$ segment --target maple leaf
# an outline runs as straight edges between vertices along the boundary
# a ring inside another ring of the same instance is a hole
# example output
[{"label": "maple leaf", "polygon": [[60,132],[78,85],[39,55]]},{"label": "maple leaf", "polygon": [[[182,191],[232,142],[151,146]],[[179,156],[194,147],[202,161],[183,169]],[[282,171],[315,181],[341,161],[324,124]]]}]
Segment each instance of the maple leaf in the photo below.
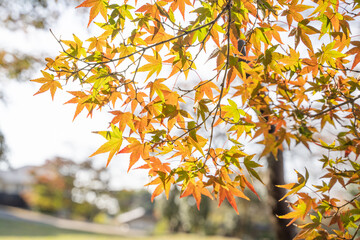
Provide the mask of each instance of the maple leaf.
[{"label": "maple leaf", "polygon": [[294,211],[291,212],[281,216],[277,216],[280,218],[283,219],[293,219],[286,225],[288,226],[290,225],[298,219],[300,219],[298,218],[304,219],[308,211],[310,210],[306,203],[305,203],[301,198],[298,203],[294,206],[293,207]]},{"label": "maple leaf", "polygon": [[[253,157],[253,155],[249,155],[251,156],[246,156],[244,160],[244,164],[247,169],[249,173],[261,182],[263,183],[260,177],[256,171],[255,172],[254,168],[261,167],[263,167],[262,166],[254,161],[251,161],[251,160]],[[245,178],[245,183],[249,186],[246,179]],[[256,192],[252,191],[256,194],[257,196]]]},{"label": "maple leaf", "polygon": [[[194,146],[204,157],[205,155],[203,149],[208,140],[205,138],[199,135],[198,135],[194,132],[190,131],[190,133],[188,139],[187,139],[190,144],[189,146]],[[190,124],[188,125],[189,128],[189,125],[191,126],[194,124]],[[193,122],[192,120],[191,122]]]},{"label": "maple leaf", "polygon": [[105,48],[106,44],[106,39],[102,38],[101,38],[91,37],[93,38],[89,38],[87,41],[91,42],[90,43],[88,50],[91,50],[95,48],[97,51],[102,52],[104,46]]},{"label": "maple leaf", "polygon": [[226,198],[232,207],[233,207],[237,214],[239,214],[235,198],[234,199],[234,195],[245,199],[247,200],[251,200],[249,198],[245,196],[243,192],[236,188],[230,185],[225,186],[227,187],[220,187],[219,196],[219,206],[220,206],[225,198]]},{"label": "maple leaf", "polygon": [[106,7],[109,0],[86,0],[83,2],[75,8],[84,7],[91,7],[90,11],[90,15],[88,25],[89,26],[93,19],[100,13],[107,22],[107,11]]},{"label": "maple leaf", "polygon": [[345,57],[347,55],[333,49],[335,45],[335,42],[332,42],[326,45],[324,43],[321,48],[322,51],[319,52],[315,54],[319,59],[319,63],[324,64],[322,63],[327,62],[331,67],[336,66],[336,64],[335,62],[337,58]]},{"label": "maple leaf", "polygon": [[112,114],[115,115],[115,116],[111,122],[112,124],[116,124],[119,123],[119,127],[120,131],[124,131],[126,126],[126,125],[130,127],[131,130],[136,131],[134,124],[134,122],[136,119],[134,115],[132,113],[119,111],[111,111]]},{"label": "maple leaf", "polygon": [[356,55],[355,56],[354,61],[352,66],[351,69],[354,69],[356,65],[360,62],[360,41],[352,41],[351,44],[355,46],[355,47],[349,50],[346,54]]},{"label": "maple leaf", "polygon": [[143,55],[143,56],[149,63],[144,65],[137,70],[140,72],[145,71],[149,71],[149,72],[146,79],[149,79],[155,72],[158,76],[163,66],[163,65],[161,57],[157,52],[154,52],[154,56],[147,55]]},{"label": "maple leaf", "polygon": [[164,185],[162,183],[161,179],[158,177],[154,179],[154,180],[144,186],[157,185],[158,185],[155,189],[151,197],[151,202],[153,202],[154,198],[159,195],[164,191]]},{"label": "maple leaf", "polygon": [[303,70],[305,73],[309,73],[312,72],[312,76],[314,77],[318,74],[319,68],[318,59],[313,55],[309,55],[312,57],[304,59],[303,60],[302,62],[307,65]]},{"label": "maple leaf", "polygon": [[53,99],[54,99],[54,95],[56,91],[58,88],[62,89],[61,83],[55,80],[54,81],[54,76],[44,71],[41,71],[44,77],[31,80],[31,81],[41,83],[43,84],[38,91],[33,95],[36,95],[44,92],[48,90],[50,90],[50,91],[52,98]]},{"label": "maple leaf", "polygon": [[131,153],[130,157],[130,161],[128,169],[128,173],[131,168],[140,158],[140,157],[145,160],[147,160],[149,157],[150,146],[147,144],[140,143],[139,141],[134,138],[128,138],[126,139],[130,144],[120,151],[119,153]]},{"label": "maple leaf", "polygon": [[117,64],[118,65],[126,59],[126,58],[124,57],[129,56],[128,58],[134,62],[134,56],[130,54],[133,54],[136,50],[136,48],[132,46],[125,46],[124,44],[120,44],[120,47],[116,48],[115,51],[119,53],[119,59],[120,59]]},{"label": "maple leaf", "polygon": [[148,14],[155,19],[160,19],[160,13],[158,6],[162,7],[161,6],[165,3],[161,3],[160,1],[158,2],[155,3],[157,4],[153,4],[147,3],[143,5],[138,9],[137,8],[136,12],[143,12],[147,14]]},{"label": "maple leaf", "polygon": [[171,92],[168,87],[164,84],[161,82],[163,82],[167,79],[163,78],[159,78],[161,79],[156,79],[155,81],[151,82],[150,81],[146,87],[146,88],[150,88],[150,98],[152,98],[154,93],[155,92],[156,92],[158,96],[161,100],[161,101],[165,102],[165,97],[164,92]]},{"label": "maple leaf", "polygon": [[[162,46],[166,45],[168,48],[170,45],[170,43],[166,40],[173,38],[174,36],[169,34],[161,27],[156,28],[152,27],[150,27],[149,30],[150,34],[151,32],[152,34],[143,40],[150,44],[157,44],[156,48],[156,50],[157,52],[161,50]],[[159,44],[157,43],[164,42],[164,44]]]},{"label": "maple leaf", "polygon": [[285,199],[288,196],[292,194],[294,194],[301,190],[305,185],[308,179],[309,175],[309,174],[306,168],[306,172],[305,176],[304,176],[297,171],[295,170],[296,174],[297,172],[298,179],[298,183],[293,183],[282,185],[277,185],[277,187],[288,189],[290,189],[290,191],[281,198],[280,201]]},{"label": "maple leaf", "polygon": [[[204,195],[210,198],[211,199],[213,199],[213,197],[207,188],[206,189],[202,181],[200,181],[200,180],[195,183],[190,182],[186,185],[186,189],[183,192],[180,197],[182,198],[191,195],[193,195],[194,199],[196,200],[197,208],[200,209],[201,195]],[[185,186],[184,184],[183,188]]]},{"label": "maple leaf", "polygon": [[205,95],[211,100],[213,100],[214,99],[213,94],[213,90],[217,90],[215,91],[219,92],[219,90],[218,86],[211,81],[202,81],[197,85],[197,89],[195,95],[195,101],[200,101],[204,96]]},{"label": "maple leaf", "polygon": [[93,133],[97,133],[101,135],[108,140],[105,144],[104,144],[92,154],[91,153],[90,157],[94,156],[98,154],[109,152],[109,156],[106,165],[108,166],[115,153],[118,153],[122,144],[123,136],[122,138],[122,133],[119,128],[112,124],[111,127],[112,131],[103,131],[95,132]]},{"label": "maple leaf", "polygon": [[176,9],[180,9],[179,10],[184,19],[185,21],[185,6],[188,5],[192,6],[191,2],[189,1],[191,0],[173,0],[175,1],[171,0],[172,1],[168,0],[166,0],[164,1],[171,2],[171,4],[170,9],[171,7],[172,11],[175,11]]},{"label": "maple leaf", "polygon": [[73,120],[74,121],[78,115],[82,112],[85,107],[89,110],[89,114],[91,114],[91,112],[94,108],[96,105],[93,104],[88,102],[89,98],[91,98],[91,95],[86,94],[85,92],[79,91],[69,91],[67,92],[75,96],[64,104],[74,103],[72,104],[77,104]]},{"label": "maple leaf", "polygon": [[280,59],[278,60],[284,63],[288,66],[293,66],[299,63],[299,61],[300,53],[295,51],[294,49],[290,48],[290,56]]},{"label": "maple leaf", "polygon": [[244,116],[245,114],[245,112],[241,109],[239,109],[237,105],[233,100],[229,99],[228,100],[228,101],[230,105],[226,106],[222,106],[223,111],[224,109],[225,115],[224,117],[233,118],[234,123],[235,122],[238,122],[240,118],[240,116]]},{"label": "maple leaf", "polygon": [[150,168],[151,170],[149,173],[150,176],[157,176],[155,175],[159,176],[156,178],[151,182],[144,186],[155,185],[159,184],[158,185],[154,191],[152,195],[152,200],[150,201],[153,201],[153,199],[164,191],[168,200],[171,185],[175,182],[174,178],[171,172],[171,170],[169,166],[168,167],[169,163],[162,163],[158,158],[154,157],[150,157],[146,162],[148,163],[138,168],[139,169],[145,169]]},{"label": "maple leaf", "polygon": [[245,184],[258,198],[260,201],[260,197],[256,191],[253,185],[247,180],[245,176],[241,176],[241,179]]}]

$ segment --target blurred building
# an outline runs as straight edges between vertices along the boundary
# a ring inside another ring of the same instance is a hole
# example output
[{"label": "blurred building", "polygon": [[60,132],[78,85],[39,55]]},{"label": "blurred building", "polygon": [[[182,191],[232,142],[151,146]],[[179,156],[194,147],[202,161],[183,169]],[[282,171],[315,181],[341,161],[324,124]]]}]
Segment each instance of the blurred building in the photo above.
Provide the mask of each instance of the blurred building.
[{"label": "blurred building", "polygon": [[138,207],[134,209],[118,215],[116,218],[117,224],[120,224],[123,228],[131,230],[137,230],[137,231],[141,230],[148,233],[152,232],[155,227],[157,222],[155,218],[152,213],[153,212],[146,211],[146,209],[142,207]]},{"label": "blurred building", "polygon": [[30,208],[26,202],[23,197],[25,193],[31,191],[31,189],[34,179],[32,175],[33,167],[29,166],[25,166],[20,168],[6,171],[0,171],[0,205],[4,205],[23,208]]},{"label": "blurred building", "polygon": [[0,171],[0,192],[10,194],[19,194],[19,195],[27,191],[30,191],[34,179],[31,173],[33,171],[34,167],[30,166],[25,166],[20,168],[7,171]]}]

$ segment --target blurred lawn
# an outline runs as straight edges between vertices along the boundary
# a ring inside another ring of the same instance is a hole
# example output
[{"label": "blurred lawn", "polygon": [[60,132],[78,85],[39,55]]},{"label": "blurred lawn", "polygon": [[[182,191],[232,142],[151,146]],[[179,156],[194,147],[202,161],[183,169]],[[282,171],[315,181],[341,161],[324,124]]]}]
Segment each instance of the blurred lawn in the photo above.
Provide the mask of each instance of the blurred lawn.
[{"label": "blurred lawn", "polygon": [[88,233],[66,230],[60,229],[50,226],[22,221],[11,220],[5,219],[0,219],[0,239],[3,240],[71,240],[137,240],[165,240],[169,239],[174,240],[184,240],[182,239],[191,240],[231,240],[231,238],[217,237],[211,237],[195,235],[187,235],[181,234],[177,235],[153,236],[146,237],[142,236],[136,237],[121,237],[117,236],[101,235],[92,233]]}]

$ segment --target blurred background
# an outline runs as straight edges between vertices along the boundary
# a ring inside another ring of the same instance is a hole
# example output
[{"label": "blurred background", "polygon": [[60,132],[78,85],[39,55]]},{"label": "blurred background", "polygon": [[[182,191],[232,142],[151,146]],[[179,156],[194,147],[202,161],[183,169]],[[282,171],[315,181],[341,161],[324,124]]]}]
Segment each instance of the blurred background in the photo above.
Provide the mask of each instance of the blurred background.
[{"label": "blurred background", "polygon": [[[148,180],[141,170],[127,172],[128,161],[115,158],[108,168],[104,168],[107,160],[102,156],[90,159],[87,157],[103,143],[101,138],[90,132],[107,128],[108,120],[100,114],[88,119],[84,114],[72,122],[75,106],[63,105],[68,99],[60,94],[56,94],[54,102],[50,101],[50,94],[33,95],[38,89],[38,85],[28,81],[39,76],[44,64],[44,57],[55,57],[61,49],[49,30],[64,39],[71,39],[74,32],[78,36],[91,35],[92,30],[85,28],[88,18],[86,9],[74,9],[81,1],[71,0],[0,0],[0,80],[0,235],[2,239],[123,239],[131,238],[152,239],[168,239],[169,235],[174,239],[221,239],[225,238],[248,239],[275,239],[271,221],[271,211],[267,203],[266,186],[260,184],[256,185],[261,201],[254,194],[250,193],[251,201],[238,199],[239,215],[225,202],[219,208],[216,202],[205,198],[201,201],[200,212],[196,207],[195,201],[191,196],[180,200],[178,188],[173,189],[167,201],[163,195],[151,202],[151,190],[144,187]],[[296,158],[302,157],[301,165],[311,160],[310,153],[305,154],[299,149],[300,155],[295,152],[286,152],[285,158],[293,160],[289,164],[296,169]],[[264,171],[261,176],[266,180],[267,176]]]}]

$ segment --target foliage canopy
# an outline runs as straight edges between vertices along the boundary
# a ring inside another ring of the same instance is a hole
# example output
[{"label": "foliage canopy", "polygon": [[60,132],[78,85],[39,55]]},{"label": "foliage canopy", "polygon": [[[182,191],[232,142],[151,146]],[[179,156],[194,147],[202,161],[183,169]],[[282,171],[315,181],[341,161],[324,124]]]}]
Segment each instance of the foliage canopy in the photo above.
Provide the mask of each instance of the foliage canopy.
[{"label": "foliage canopy", "polygon": [[[98,131],[107,140],[94,154],[109,153],[108,164],[115,155],[130,153],[129,170],[133,168],[147,169],[152,179],[148,185],[154,185],[153,198],[164,192],[167,196],[172,185],[181,186],[181,197],[193,195],[199,207],[203,195],[218,199],[219,205],[226,199],[237,212],[235,197],[248,199],[243,190],[247,187],[256,194],[253,179],[261,180],[258,173],[259,164],[254,154],[247,153],[244,144],[249,139],[263,146],[260,157],[270,154],[276,156],[279,150],[301,144],[308,148],[316,144],[328,152],[319,158],[325,173],[321,185],[310,186],[307,181],[310,175],[298,173],[298,182],[282,186],[290,191],[285,196],[297,196],[291,205],[294,212],[279,217],[294,221],[310,216],[308,223],[302,224],[297,238],[316,239],[354,239],[359,229],[360,205],[358,188],[360,164],[356,161],[360,153],[359,110],[360,87],[356,68],[360,60],[360,42],[352,26],[359,18],[360,1],[330,0],[253,0],[170,0],[134,1],[85,0],[78,7],[90,7],[89,26],[95,20],[100,33],[84,41],[73,34],[73,40],[57,39],[63,50],[56,58],[48,58],[43,77],[32,80],[42,84],[38,93],[50,91],[52,98],[58,89],[67,87],[72,97],[67,103],[76,104],[75,119],[83,110],[90,116],[99,110],[107,109],[112,117],[108,131]],[[356,189],[355,195],[349,199],[338,199],[333,189],[338,185],[346,189]],[[325,129],[332,132],[331,136],[324,135]],[[332,226],[332,230],[325,228],[324,224]],[[303,191],[305,186],[312,190]]]}]

